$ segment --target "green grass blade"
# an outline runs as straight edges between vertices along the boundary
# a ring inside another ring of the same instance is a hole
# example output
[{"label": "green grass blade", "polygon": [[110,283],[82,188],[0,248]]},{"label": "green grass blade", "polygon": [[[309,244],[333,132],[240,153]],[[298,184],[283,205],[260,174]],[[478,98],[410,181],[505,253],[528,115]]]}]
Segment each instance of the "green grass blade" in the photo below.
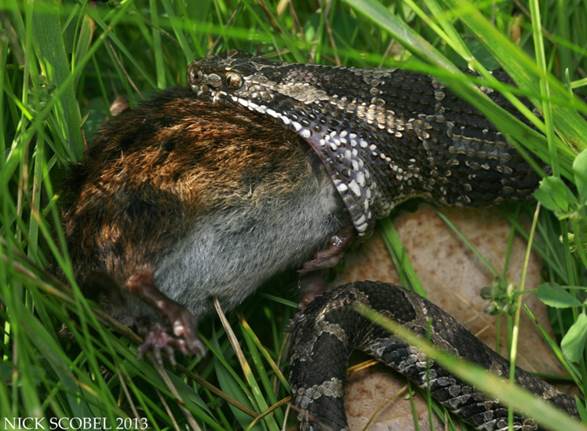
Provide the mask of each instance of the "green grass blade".
[{"label": "green grass blade", "polygon": [[61,136],[68,144],[64,147],[68,152],[69,159],[78,160],[83,155],[83,144],[81,136],[81,117],[74,89],[74,82],[67,79],[71,72],[69,61],[67,57],[61,27],[59,10],[55,8],[49,12],[45,4],[40,10],[35,9],[33,13],[33,32],[36,48],[39,52],[39,60],[41,64],[41,68],[53,84],[63,86],[61,93],[57,98],[54,107],[61,131]]}]

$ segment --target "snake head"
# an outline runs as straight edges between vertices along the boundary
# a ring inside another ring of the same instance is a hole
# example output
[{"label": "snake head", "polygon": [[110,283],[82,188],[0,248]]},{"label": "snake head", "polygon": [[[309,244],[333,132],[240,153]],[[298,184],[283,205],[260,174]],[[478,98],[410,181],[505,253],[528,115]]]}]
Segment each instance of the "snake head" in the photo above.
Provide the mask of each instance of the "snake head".
[{"label": "snake head", "polygon": [[232,94],[237,91],[243,86],[245,79],[245,74],[252,71],[247,65],[251,60],[251,58],[242,56],[235,52],[224,56],[212,56],[197,60],[188,66],[188,83],[191,89],[199,96],[209,96],[213,99],[226,94]]},{"label": "snake head", "polygon": [[260,57],[253,57],[242,55],[236,52],[223,55],[211,56],[193,61],[188,68],[188,84],[198,97],[208,97],[214,101],[227,96],[237,96],[250,99],[253,93],[265,89],[268,79],[264,72],[271,70],[275,71],[279,64]]}]

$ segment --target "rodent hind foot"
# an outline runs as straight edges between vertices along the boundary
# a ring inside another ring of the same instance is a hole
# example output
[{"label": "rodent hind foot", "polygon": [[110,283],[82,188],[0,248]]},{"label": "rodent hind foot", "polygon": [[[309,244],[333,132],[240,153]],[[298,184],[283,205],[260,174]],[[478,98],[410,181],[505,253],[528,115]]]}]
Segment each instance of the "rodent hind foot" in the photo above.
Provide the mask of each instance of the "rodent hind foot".
[{"label": "rodent hind foot", "polygon": [[187,355],[201,355],[205,354],[205,348],[196,335],[196,319],[189,310],[157,289],[152,270],[145,269],[137,272],[127,279],[126,288],[132,293],[140,297],[143,301],[156,309],[169,322],[170,332],[157,323],[147,326],[142,332],[146,334],[144,343],[140,348],[141,355],[149,351],[153,351],[158,362],[161,362],[161,351],[165,351],[170,357],[171,362],[175,363],[172,350],[178,350]]},{"label": "rodent hind foot", "polygon": [[155,322],[146,332],[143,343],[139,346],[139,357],[143,357],[149,353],[153,354],[155,360],[159,365],[163,365],[164,359],[164,354],[173,367],[176,365],[175,352],[178,350],[185,355],[198,354],[202,354],[206,351],[199,339],[195,338],[189,341],[183,338],[177,337],[168,333],[168,331],[159,324]]}]

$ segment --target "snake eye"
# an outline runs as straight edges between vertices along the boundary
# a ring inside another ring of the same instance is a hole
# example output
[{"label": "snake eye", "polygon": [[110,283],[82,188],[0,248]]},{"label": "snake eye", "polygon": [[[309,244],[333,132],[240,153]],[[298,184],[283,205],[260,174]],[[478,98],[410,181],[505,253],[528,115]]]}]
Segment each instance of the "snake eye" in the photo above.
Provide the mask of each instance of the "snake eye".
[{"label": "snake eye", "polygon": [[203,78],[203,74],[199,67],[195,65],[192,65],[189,69],[189,74],[188,79],[189,83],[193,85],[201,83]]},{"label": "snake eye", "polygon": [[232,89],[239,89],[242,83],[242,79],[240,75],[234,72],[227,72],[225,76],[228,87]]}]

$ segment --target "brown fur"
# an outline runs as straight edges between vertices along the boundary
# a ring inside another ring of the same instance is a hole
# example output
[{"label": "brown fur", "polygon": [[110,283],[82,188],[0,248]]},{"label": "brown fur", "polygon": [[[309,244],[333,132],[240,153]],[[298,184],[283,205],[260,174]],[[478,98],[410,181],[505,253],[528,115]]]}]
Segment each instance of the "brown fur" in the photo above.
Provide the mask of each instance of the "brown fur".
[{"label": "brown fur", "polygon": [[76,167],[66,187],[64,218],[69,247],[78,278],[87,279],[96,273],[106,273],[120,285],[136,271],[150,267],[154,260],[177,240],[196,219],[212,211],[230,207],[244,201],[253,206],[259,200],[294,192],[301,176],[311,175],[314,168],[308,161],[306,145],[300,143],[300,138],[263,117],[247,111],[224,107],[193,99],[192,92],[175,88],[134,109],[129,110],[110,120],[103,126],[82,164]]}]

